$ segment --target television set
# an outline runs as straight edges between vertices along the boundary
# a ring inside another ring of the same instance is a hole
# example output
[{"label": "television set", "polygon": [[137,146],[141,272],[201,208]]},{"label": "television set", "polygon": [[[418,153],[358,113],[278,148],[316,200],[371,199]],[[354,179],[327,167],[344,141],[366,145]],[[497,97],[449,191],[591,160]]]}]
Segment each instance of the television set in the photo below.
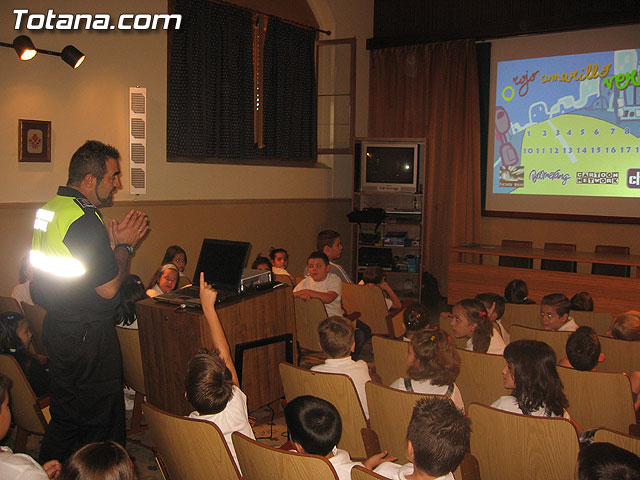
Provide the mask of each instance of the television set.
[{"label": "television set", "polygon": [[395,142],[391,143],[373,142],[362,142],[360,146],[360,191],[400,192],[409,193],[418,193],[418,176],[420,152],[419,153],[420,144],[412,142]]}]

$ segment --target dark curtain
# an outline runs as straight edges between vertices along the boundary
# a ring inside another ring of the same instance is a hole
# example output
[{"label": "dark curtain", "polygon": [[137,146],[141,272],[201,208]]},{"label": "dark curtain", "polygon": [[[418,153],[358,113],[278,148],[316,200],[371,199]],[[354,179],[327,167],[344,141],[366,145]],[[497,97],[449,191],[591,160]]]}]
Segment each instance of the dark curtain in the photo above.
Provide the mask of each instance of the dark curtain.
[{"label": "dark curtain", "polygon": [[375,50],[371,55],[369,105],[369,137],[423,137],[427,139],[426,165],[424,176],[424,218],[422,263],[439,281],[442,290],[447,291],[449,248],[453,245],[480,240],[480,134],[478,78],[475,43],[469,40]]},{"label": "dark curtain", "polygon": [[204,0],[176,0],[176,13],[182,14],[182,27],[173,32],[168,90],[167,135],[167,153],[180,156],[203,156],[223,158],[253,158],[254,147],[253,124],[253,68],[252,45],[252,15],[249,11]]},{"label": "dark curtain", "polygon": [[316,110],[317,106],[314,55],[315,43],[315,31],[297,27],[272,17],[268,22],[264,46],[264,83],[263,138],[265,147],[258,152],[258,156],[291,159],[316,159],[317,153],[317,119]]}]

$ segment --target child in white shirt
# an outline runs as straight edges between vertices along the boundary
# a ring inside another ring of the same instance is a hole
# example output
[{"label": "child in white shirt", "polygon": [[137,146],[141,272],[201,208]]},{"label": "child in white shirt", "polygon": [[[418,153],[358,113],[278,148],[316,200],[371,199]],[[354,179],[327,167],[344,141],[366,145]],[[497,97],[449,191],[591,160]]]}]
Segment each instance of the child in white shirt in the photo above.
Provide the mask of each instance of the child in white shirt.
[{"label": "child in white shirt", "polygon": [[504,314],[505,310],[505,298],[495,293],[482,293],[475,296],[475,299],[483,303],[487,312],[490,321],[495,330],[500,334],[505,344],[505,345],[510,343],[510,335],[502,324],[500,320]]},{"label": "child in white shirt", "polygon": [[570,301],[563,293],[553,293],[543,297],[540,308],[541,323],[544,330],[555,331],[562,331],[573,332],[577,330],[578,326],[572,317],[569,317],[570,307]]},{"label": "child in white shirt", "polygon": [[330,273],[329,261],[327,257],[324,253],[314,252],[309,255],[307,262],[307,267],[309,275],[294,288],[293,295],[308,301],[311,298],[318,298],[324,303],[328,316],[340,316],[344,314],[341,304],[342,285],[342,281],[337,275]]},{"label": "child in white shirt", "polygon": [[505,347],[505,343],[499,332],[492,325],[487,312],[483,303],[478,300],[472,299],[464,299],[459,302],[453,307],[452,314],[450,314],[450,323],[453,334],[456,338],[468,338],[466,350],[483,353],[502,355]]}]

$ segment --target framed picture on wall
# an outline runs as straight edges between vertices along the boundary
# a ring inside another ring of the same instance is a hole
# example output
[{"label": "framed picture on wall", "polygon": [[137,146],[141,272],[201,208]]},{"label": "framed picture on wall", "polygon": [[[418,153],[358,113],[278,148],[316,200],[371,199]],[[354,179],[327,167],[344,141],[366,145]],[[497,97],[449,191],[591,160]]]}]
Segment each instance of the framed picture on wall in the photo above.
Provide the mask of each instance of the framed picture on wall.
[{"label": "framed picture on wall", "polygon": [[19,119],[19,131],[18,144],[19,162],[51,162],[51,121],[44,121]]}]

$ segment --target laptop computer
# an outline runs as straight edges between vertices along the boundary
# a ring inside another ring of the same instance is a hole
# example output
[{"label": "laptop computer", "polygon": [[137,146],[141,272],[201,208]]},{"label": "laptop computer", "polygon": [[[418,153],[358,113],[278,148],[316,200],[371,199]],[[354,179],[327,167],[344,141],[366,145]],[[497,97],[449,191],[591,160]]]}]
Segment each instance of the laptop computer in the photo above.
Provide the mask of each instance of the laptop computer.
[{"label": "laptop computer", "polygon": [[157,300],[180,305],[193,306],[197,307],[201,306],[199,291],[200,273],[204,272],[205,281],[213,287],[218,293],[216,304],[225,303],[235,298],[240,294],[244,267],[249,256],[250,243],[215,239],[204,239],[194,274],[192,285],[155,297]]}]

